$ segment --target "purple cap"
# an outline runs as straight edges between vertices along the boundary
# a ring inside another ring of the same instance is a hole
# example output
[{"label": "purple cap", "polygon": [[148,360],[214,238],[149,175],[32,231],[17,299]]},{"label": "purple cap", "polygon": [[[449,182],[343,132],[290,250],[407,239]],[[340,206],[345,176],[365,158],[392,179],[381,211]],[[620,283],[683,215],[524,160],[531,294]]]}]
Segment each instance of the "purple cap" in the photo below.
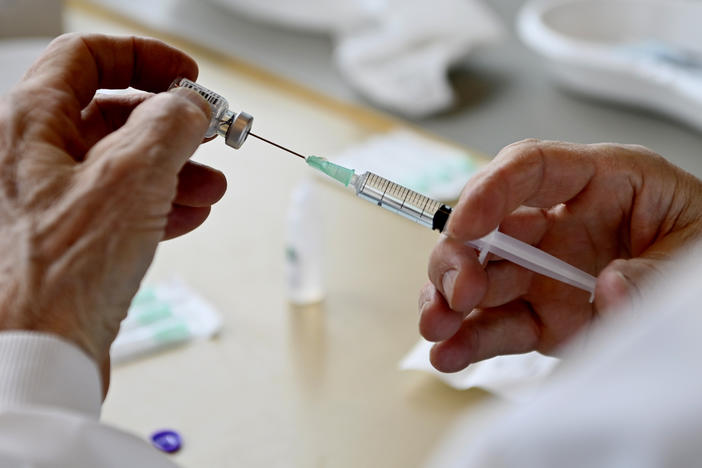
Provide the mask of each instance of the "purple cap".
[{"label": "purple cap", "polygon": [[170,430],[162,430],[152,434],[151,439],[153,445],[160,450],[167,453],[174,453],[180,450],[182,446],[182,438],[176,431]]}]

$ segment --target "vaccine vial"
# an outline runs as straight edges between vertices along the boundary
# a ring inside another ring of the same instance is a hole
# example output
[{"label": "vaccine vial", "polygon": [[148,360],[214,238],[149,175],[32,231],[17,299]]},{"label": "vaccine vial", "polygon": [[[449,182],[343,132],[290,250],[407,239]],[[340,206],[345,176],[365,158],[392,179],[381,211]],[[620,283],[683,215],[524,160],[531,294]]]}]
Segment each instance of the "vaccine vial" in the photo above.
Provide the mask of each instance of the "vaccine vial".
[{"label": "vaccine vial", "polygon": [[246,140],[251,130],[253,122],[253,117],[249,114],[245,112],[236,113],[230,110],[228,101],[220,95],[197,83],[185,78],[178,78],[171,85],[169,89],[181,87],[191,89],[197,92],[209,103],[212,110],[212,120],[205,136],[207,139],[217,135],[224,137],[227,145],[236,149],[240,148]]}]

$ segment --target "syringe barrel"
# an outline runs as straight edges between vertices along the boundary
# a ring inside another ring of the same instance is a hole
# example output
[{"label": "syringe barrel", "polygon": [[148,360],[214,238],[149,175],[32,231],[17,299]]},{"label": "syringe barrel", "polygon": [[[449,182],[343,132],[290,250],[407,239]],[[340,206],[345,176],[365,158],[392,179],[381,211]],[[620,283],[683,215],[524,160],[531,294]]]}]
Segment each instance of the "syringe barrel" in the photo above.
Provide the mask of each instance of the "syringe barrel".
[{"label": "syringe barrel", "polygon": [[450,213],[450,208],[437,201],[409,189],[370,172],[366,172],[352,181],[354,187],[358,196],[376,204],[390,211],[394,212],[431,229],[442,231],[445,223]]},{"label": "syringe barrel", "polygon": [[204,138],[209,138],[219,135],[225,138],[226,144],[236,149],[240,148],[247,138],[253,123],[253,117],[245,112],[235,113],[229,110],[229,102],[222,96],[197,83],[185,78],[177,78],[171,85],[169,89],[180,87],[191,89],[197,92],[209,103],[212,110],[212,118],[208,129]]},{"label": "syringe barrel", "polygon": [[[358,196],[427,227],[442,232],[451,213],[451,208],[441,203],[370,172],[359,175],[354,175],[349,186],[353,188]],[[596,282],[596,278],[537,248],[495,230],[490,235],[465,243],[481,251],[480,258],[481,262],[491,253],[535,272],[590,292],[592,301]]]}]

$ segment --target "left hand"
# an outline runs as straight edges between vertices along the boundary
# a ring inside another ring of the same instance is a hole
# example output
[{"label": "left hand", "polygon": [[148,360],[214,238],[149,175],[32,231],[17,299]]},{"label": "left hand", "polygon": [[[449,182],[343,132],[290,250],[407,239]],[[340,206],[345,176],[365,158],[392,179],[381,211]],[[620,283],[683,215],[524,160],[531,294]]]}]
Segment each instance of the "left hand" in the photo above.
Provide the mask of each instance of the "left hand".
[{"label": "left hand", "polygon": [[181,89],[153,96],[145,93],[129,96],[95,95],[97,88],[120,89],[129,86],[151,92],[164,92],[175,77],[197,78],[197,65],[189,56],[154,39],[71,34],[57,38],[26,74],[18,86],[0,100],[0,306],[0,329],[22,329],[54,333],[77,345],[102,366],[105,390],[109,375],[109,348],[154,254],[159,241],[189,232],[206,220],[211,206],[223,195],[227,184],[221,172],[187,161],[202,140],[211,116],[208,104],[192,90]]}]

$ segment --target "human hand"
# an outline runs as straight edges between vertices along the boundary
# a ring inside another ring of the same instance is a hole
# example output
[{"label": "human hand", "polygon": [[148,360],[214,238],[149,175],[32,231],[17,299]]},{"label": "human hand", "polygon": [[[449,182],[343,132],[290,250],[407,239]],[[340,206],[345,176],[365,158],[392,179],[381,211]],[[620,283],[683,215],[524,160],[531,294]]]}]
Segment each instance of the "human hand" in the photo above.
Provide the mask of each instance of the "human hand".
[{"label": "human hand", "polygon": [[[437,369],[448,372],[461,370],[471,363],[499,355],[537,351],[551,353],[596,317],[628,302],[646,278],[660,274],[671,255],[700,236],[702,229],[702,182],[643,147],[608,144],[585,145],[527,140],[508,146],[468,183],[447,224],[445,234],[432,253],[429,265],[429,281],[420,294],[420,332],[427,340],[435,342],[430,359]],[[463,243],[486,235],[498,226],[502,232],[531,244],[587,272],[598,276],[594,305],[589,302],[588,293],[526,270],[509,262],[492,257],[485,268],[478,262],[476,252]]]},{"label": "human hand", "polygon": [[225,177],[218,171],[187,161],[203,139],[211,114],[207,103],[193,91],[182,89],[156,95],[94,95],[97,88],[135,88],[152,92],[165,91],[174,78],[181,76],[196,80],[197,64],[183,53],[153,39],[72,34],[57,38],[26,74],[18,86],[0,100],[0,312],[0,330],[21,329],[55,333],[78,345],[102,367],[105,391],[109,380],[109,348],[161,240],[184,234],[202,223],[227,187]]}]

